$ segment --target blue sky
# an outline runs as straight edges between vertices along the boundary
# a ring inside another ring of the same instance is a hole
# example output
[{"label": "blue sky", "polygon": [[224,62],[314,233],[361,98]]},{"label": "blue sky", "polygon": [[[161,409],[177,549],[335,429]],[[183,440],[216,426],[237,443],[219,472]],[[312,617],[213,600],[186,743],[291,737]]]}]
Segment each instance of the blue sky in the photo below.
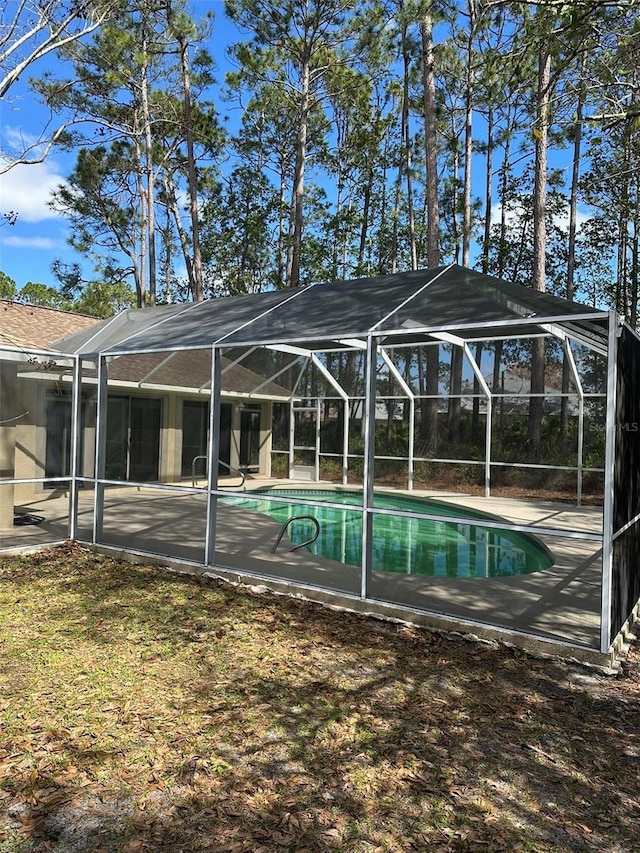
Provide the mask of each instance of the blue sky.
[{"label": "blue sky", "polygon": [[[42,164],[16,167],[0,177],[0,212],[17,211],[18,217],[15,226],[0,225],[0,270],[13,279],[20,288],[29,281],[38,282],[53,286],[57,283],[51,271],[51,265],[57,258],[66,263],[79,262],[87,279],[94,275],[92,265],[68,247],[66,242],[69,232],[69,225],[63,217],[50,209],[47,203],[53,189],[63,182],[74,166],[75,156],[57,151]],[[18,138],[26,139],[35,138],[48,118],[48,114],[29,91],[26,83],[21,82],[10,91],[6,101],[1,104],[0,123],[0,149],[9,149]],[[243,36],[225,16],[222,0],[192,0],[191,7],[197,19],[212,10],[215,14],[210,50],[218,65],[217,78],[219,83],[224,83],[224,74],[230,67],[225,57],[225,47]],[[46,69],[45,63],[30,68],[29,75],[36,76]],[[220,114],[225,114],[224,104],[219,102]],[[588,213],[582,212],[581,220],[587,219]],[[479,186],[478,194],[484,190]]]},{"label": "blue sky", "polygon": [[[15,167],[0,177],[0,212],[15,211],[19,215],[14,226],[0,225],[0,270],[14,280],[19,289],[29,281],[55,286],[57,282],[51,272],[51,264],[58,258],[67,263],[80,262],[87,276],[92,276],[92,267],[65,244],[70,229],[67,221],[48,207],[50,195],[72,169],[75,161],[74,155],[57,151],[41,164]],[[0,149],[10,149],[21,139],[26,140],[35,139],[48,114],[21,80],[0,105]],[[196,0],[190,4],[196,17],[200,17],[212,9],[215,15],[213,33],[210,49],[218,65],[217,77],[221,84],[228,66],[225,62],[224,50],[226,46],[242,37],[231,22],[225,18],[222,0]],[[29,76],[38,76],[48,66],[43,62],[32,67]]]}]

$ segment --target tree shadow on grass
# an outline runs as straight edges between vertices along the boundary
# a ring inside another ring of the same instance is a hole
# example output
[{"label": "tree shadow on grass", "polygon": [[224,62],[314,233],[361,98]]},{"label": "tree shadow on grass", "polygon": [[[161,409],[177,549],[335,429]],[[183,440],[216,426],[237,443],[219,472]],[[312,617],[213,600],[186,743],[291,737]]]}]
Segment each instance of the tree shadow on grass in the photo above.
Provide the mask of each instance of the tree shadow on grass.
[{"label": "tree shadow on grass", "polygon": [[[119,648],[122,623],[134,638],[172,635],[170,649],[193,659],[176,713],[179,718],[169,748],[160,749],[161,733],[152,734],[153,708],[117,718],[146,745],[146,758],[119,755],[117,739],[107,749],[101,735],[88,747],[76,731],[32,738],[30,762],[5,778],[0,789],[22,808],[24,834],[39,850],[80,851],[311,851],[438,850],[461,851],[600,851],[630,853],[635,847],[640,816],[638,767],[640,719],[638,682],[609,679],[560,662],[536,660],[517,652],[377,622],[298,601],[210,586],[113,561],[92,563],[93,555],[64,575],[59,567],[40,565],[40,578],[49,571],[63,602],[51,601],[46,612],[62,625],[88,614],[81,629],[92,643]],[[78,772],[67,779],[46,769],[45,757],[64,752]],[[155,676],[142,670],[141,681]]]}]

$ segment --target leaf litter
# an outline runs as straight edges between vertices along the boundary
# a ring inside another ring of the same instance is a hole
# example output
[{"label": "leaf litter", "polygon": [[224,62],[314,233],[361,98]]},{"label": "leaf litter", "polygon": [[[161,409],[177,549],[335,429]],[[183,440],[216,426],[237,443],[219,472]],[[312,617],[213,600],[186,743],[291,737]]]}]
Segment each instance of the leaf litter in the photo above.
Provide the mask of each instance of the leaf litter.
[{"label": "leaf litter", "polygon": [[325,609],[312,603],[263,594],[131,564],[69,545],[31,555],[0,559],[0,853],[217,853],[295,853],[431,851],[630,852],[639,850],[640,656],[634,646],[617,678],[561,661],[537,659],[502,646],[475,642]]}]

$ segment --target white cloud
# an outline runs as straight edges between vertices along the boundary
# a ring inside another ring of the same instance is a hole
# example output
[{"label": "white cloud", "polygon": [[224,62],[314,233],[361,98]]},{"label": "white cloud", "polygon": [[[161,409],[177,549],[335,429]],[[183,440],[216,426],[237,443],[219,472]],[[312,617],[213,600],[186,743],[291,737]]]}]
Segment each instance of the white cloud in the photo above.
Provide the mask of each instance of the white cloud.
[{"label": "white cloud", "polygon": [[[507,211],[506,220],[508,225],[517,225],[525,211],[522,207],[517,207]],[[583,210],[578,209],[576,217],[577,226],[577,230],[580,231],[582,226],[592,218],[591,214]],[[568,210],[561,215],[556,217],[555,225],[568,232],[569,224],[569,214]],[[499,224],[502,213],[500,204],[494,204],[491,209],[491,220],[492,224]]]},{"label": "white cloud", "polygon": [[40,222],[47,219],[58,218],[60,214],[50,209],[47,204],[53,191],[59,184],[64,183],[64,179],[57,171],[54,161],[45,161],[44,163],[29,165],[17,165],[4,174],[0,175],[0,212],[16,211],[20,222]]},{"label": "white cloud", "polygon": [[2,239],[2,245],[14,248],[29,248],[37,250],[51,250],[59,248],[64,245],[61,241],[46,237],[30,237],[8,236]]},{"label": "white cloud", "polygon": [[10,154],[19,157],[25,152],[30,152],[33,157],[37,156],[42,149],[42,145],[36,136],[26,131],[21,127],[5,124],[2,128],[2,135],[3,145]]},{"label": "white cloud", "polygon": [[[581,232],[582,226],[592,218],[592,214],[586,212],[577,208],[576,215],[576,223],[577,231]],[[569,211],[556,219],[556,225],[568,233],[569,227]]]}]

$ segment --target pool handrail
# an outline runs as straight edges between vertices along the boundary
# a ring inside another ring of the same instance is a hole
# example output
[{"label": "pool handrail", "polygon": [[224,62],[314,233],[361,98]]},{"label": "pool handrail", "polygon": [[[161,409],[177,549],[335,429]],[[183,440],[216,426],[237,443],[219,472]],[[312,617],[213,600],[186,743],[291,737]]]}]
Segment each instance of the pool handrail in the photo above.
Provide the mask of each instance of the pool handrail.
[{"label": "pool handrail", "polygon": [[288,550],[292,552],[312,544],[317,540],[320,533],[320,526],[316,517],[308,515],[291,516],[283,523],[275,543],[271,549],[271,553],[275,554],[287,528],[293,521],[300,520],[308,520],[312,521],[315,527],[315,531],[312,537],[304,542],[294,546]]},{"label": "pool handrail", "polygon": [[[218,463],[229,470],[229,472],[238,474],[241,478],[240,484],[236,485],[229,485],[225,486],[218,484],[218,488],[223,489],[237,489],[239,490],[244,488],[246,480],[246,474],[240,469],[234,468],[219,458]],[[195,469],[197,461],[202,460],[208,461],[208,456],[206,455],[198,455],[193,458],[191,463],[192,471],[192,488],[196,488],[196,476]]]}]

